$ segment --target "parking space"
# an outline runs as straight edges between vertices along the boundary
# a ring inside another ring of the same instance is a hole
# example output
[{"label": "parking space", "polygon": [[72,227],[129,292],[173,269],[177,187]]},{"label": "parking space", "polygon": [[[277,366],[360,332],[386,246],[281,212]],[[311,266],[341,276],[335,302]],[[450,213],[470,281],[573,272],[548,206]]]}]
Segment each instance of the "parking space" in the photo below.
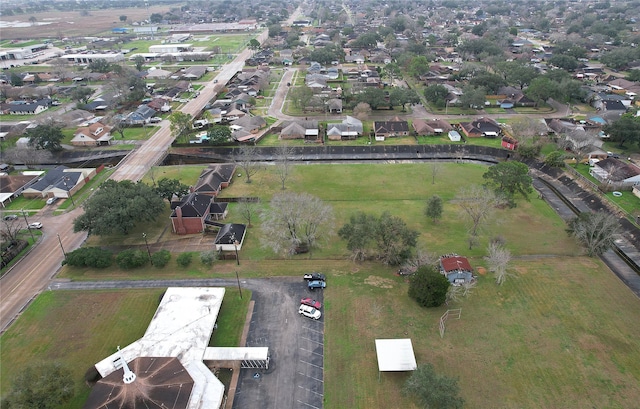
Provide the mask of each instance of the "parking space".
[{"label": "parking space", "polygon": [[323,400],[324,307],[321,310],[323,315],[318,321],[298,314],[301,298],[311,297],[323,303],[322,289],[311,292],[307,289],[307,283],[301,278],[267,279],[257,288],[252,288],[255,305],[246,346],[266,346],[270,348],[271,360],[270,367],[267,371],[243,369],[237,386],[233,408],[251,409],[322,408]]}]

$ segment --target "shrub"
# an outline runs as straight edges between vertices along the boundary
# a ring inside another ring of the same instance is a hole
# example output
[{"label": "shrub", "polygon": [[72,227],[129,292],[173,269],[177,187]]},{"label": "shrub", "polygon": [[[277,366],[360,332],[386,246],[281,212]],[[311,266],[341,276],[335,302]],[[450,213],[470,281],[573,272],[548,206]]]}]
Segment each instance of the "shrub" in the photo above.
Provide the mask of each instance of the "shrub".
[{"label": "shrub", "polygon": [[518,154],[522,157],[525,158],[534,158],[538,156],[540,154],[541,150],[541,146],[537,144],[535,145],[519,145],[517,149]]},{"label": "shrub", "polygon": [[187,252],[179,255],[176,260],[177,264],[182,267],[186,267],[190,265],[192,258],[193,254],[189,252]]},{"label": "shrub", "polygon": [[207,266],[211,266],[217,259],[217,253],[214,251],[205,251],[200,253],[200,259],[202,264]]},{"label": "shrub", "polygon": [[125,250],[119,253],[116,258],[116,261],[119,267],[123,269],[131,269],[141,267],[145,265],[148,261],[148,255],[144,252],[140,250],[131,249]]},{"label": "shrub", "polygon": [[152,262],[154,266],[154,267],[161,268],[165,267],[168,263],[171,257],[171,253],[167,250],[160,250],[160,251],[153,253],[151,257]]},{"label": "shrub", "polygon": [[565,156],[564,152],[560,151],[555,151],[551,152],[545,157],[544,162],[547,166],[555,167],[559,167],[560,168],[565,166],[565,161],[564,163]]},{"label": "shrub", "polygon": [[409,286],[408,295],[415,300],[420,305],[424,307],[437,307],[445,303],[448,289],[450,284],[447,278],[431,266],[423,266],[417,270],[415,274],[411,277]]},{"label": "shrub", "polygon": [[80,248],[67,254],[63,264],[67,264],[71,266],[80,267],[84,267],[105,268],[111,266],[112,262],[112,254],[109,250],[105,250],[97,247],[86,247],[84,248]]}]

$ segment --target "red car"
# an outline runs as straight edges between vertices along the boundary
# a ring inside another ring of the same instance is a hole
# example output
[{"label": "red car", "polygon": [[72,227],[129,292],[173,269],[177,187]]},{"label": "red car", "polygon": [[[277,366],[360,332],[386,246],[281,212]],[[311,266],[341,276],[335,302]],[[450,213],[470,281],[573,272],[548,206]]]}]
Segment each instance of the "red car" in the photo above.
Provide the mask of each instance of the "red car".
[{"label": "red car", "polygon": [[320,309],[322,306],[323,305],[319,302],[311,298],[307,297],[308,298],[302,298],[301,300],[301,304],[310,306],[315,308],[316,309]]}]

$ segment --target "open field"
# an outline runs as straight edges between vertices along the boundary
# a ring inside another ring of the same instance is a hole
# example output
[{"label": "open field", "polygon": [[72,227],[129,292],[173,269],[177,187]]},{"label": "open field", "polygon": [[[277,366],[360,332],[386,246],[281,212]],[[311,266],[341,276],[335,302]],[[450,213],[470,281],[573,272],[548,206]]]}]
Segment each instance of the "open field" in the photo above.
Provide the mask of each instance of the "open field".
[{"label": "open field", "polygon": [[[1,16],[0,21],[4,23],[15,22],[27,23],[20,27],[2,27],[2,38],[8,40],[18,39],[49,38],[57,38],[95,35],[105,31],[109,31],[114,27],[128,26],[119,20],[119,16],[126,15],[129,23],[146,19],[153,13],[163,13],[169,11],[170,6],[151,6],[147,9],[143,8],[109,9],[103,10],[90,10],[88,16],[82,16],[80,11],[68,12],[62,12],[58,11],[10,16]],[[31,15],[37,19],[36,25],[32,26],[29,22]]]},{"label": "open field", "polygon": [[[10,387],[10,380],[15,374],[15,369],[39,360],[63,362],[70,370],[76,383],[76,395],[65,409],[81,409],[90,391],[84,382],[85,372],[94,364],[115,351],[117,345],[125,346],[142,336],[155,312],[164,289],[144,290],[110,291],[66,291],[46,292],[39,296],[15,325],[0,338],[2,345],[0,356],[3,364],[0,370],[1,392],[4,396]],[[239,342],[251,292],[245,289],[247,296],[240,300],[237,289],[229,288],[226,292],[217,323],[220,335],[212,338],[210,346],[225,346]]]}]

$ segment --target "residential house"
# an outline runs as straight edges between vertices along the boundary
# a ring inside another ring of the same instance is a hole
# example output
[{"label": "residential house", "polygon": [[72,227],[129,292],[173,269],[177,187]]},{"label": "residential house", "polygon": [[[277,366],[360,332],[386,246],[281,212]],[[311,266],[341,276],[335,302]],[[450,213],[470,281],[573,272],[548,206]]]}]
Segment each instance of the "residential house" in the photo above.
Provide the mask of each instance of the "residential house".
[{"label": "residential house", "polygon": [[246,225],[242,224],[228,224],[220,225],[216,223],[220,228],[214,242],[216,250],[220,252],[236,252],[241,250],[246,233]]},{"label": "residential house", "polygon": [[110,141],[113,137],[110,132],[112,128],[99,122],[96,122],[88,126],[77,128],[74,138],[71,139],[71,144],[75,146],[94,146],[109,145]]},{"label": "residential house", "polygon": [[36,115],[46,110],[51,106],[52,100],[48,98],[31,101],[14,101],[9,103],[1,104],[0,107],[0,114],[23,115]]},{"label": "residential house", "polygon": [[400,118],[396,117],[389,121],[374,121],[374,131],[376,139],[382,138],[383,139],[388,137],[405,136],[409,135],[409,126],[407,121],[399,119]]},{"label": "residential house", "polygon": [[27,198],[48,198],[52,197],[63,198],[68,198],[81,188],[85,183],[96,175],[96,168],[76,168],[72,169],[64,166],[59,166],[50,170],[37,181],[32,184],[22,192],[23,196]]},{"label": "residential house", "polygon": [[448,254],[440,257],[440,271],[449,281],[452,285],[460,285],[474,281],[473,270],[467,258],[454,254]]},{"label": "residential house", "polygon": [[486,118],[482,117],[475,120],[471,122],[463,122],[459,124],[459,128],[466,137],[481,137],[494,138],[498,137],[501,133],[501,128],[499,124],[491,118]]},{"label": "residential house", "polygon": [[151,101],[147,103],[147,106],[153,109],[157,112],[161,112],[163,113],[170,112],[171,110],[171,106],[167,100],[162,98],[155,98],[151,100]]},{"label": "residential house", "polygon": [[363,134],[363,126],[362,122],[356,118],[349,116],[347,116],[345,120],[342,121],[342,123],[327,123],[327,138],[330,140],[350,140],[355,139]]},{"label": "residential house", "polygon": [[266,120],[259,116],[254,116],[246,115],[231,122],[231,126],[232,130],[239,130],[241,129],[249,132],[250,133],[257,133],[259,130],[264,128],[267,124]]},{"label": "residential house", "polygon": [[630,187],[640,185],[640,169],[638,166],[628,163],[626,163],[612,157],[610,157],[597,162],[589,169],[589,173],[600,182],[603,183],[619,185],[622,187]]},{"label": "residential house", "polygon": [[201,78],[206,72],[206,67],[204,66],[199,65],[197,66],[192,66],[182,70],[182,75],[180,76],[184,79],[189,80],[196,80]]},{"label": "residential house", "polygon": [[440,135],[450,131],[454,128],[447,122],[443,120],[437,120],[427,121],[420,119],[414,119],[412,125],[417,135]]},{"label": "residential house", "polygon": [[327,109],[329,113],[337,114],[342,113],[342,111],[343,103],[341,99],[336,98],[332,98],[327,101]]},{"label": "residential house", "polygon": [[170,71],[162,69],[157,68],[155,69],[149,70],[146,75],[146,78],[150,80],[162,79],[166,79],[170,77],[173,73]]},{"label": "residential house", "polygon": [[128,114],[123,121],[124,124],[128,126],[141,126],[148,123],[151,117],[155,116],[156,112],[154,109],[145,104],[138,107],[135,111]]},{"label": "residential house", "polygon": [[171,217],[173,232],[180,235],[189,234],[193,234],[203,232],[205,227],[205,219],[209,216],[211,203],[215,200],[212,196],[199,194],[195,191],[183,197],[180,201],[171,203],[172,210]]},{"label": "residential house", "polygon": [[28,175],[10,175],[2,174],[0,177],[0,205],[4,208],[7,201],[11,202],[15,198],[16,198],[27,188],[38,180],[38,176]]},{"label": "residential house", "polygon": [[191,189],[191,191],[202,195],[217,196],[222,189],[227,187],[230,185],[234,171],[235,171],[236,165],[232,163],[226,164],[212,164],[207,168],[202,171],[195,185]]},{"label": "residential house", "polygon": [[308,142],[315,142],[319,141],[319,137],[318,120],[299,120],[288,123],[282,125],[282,129],[280,133],[280,139],[303,139]]}]

